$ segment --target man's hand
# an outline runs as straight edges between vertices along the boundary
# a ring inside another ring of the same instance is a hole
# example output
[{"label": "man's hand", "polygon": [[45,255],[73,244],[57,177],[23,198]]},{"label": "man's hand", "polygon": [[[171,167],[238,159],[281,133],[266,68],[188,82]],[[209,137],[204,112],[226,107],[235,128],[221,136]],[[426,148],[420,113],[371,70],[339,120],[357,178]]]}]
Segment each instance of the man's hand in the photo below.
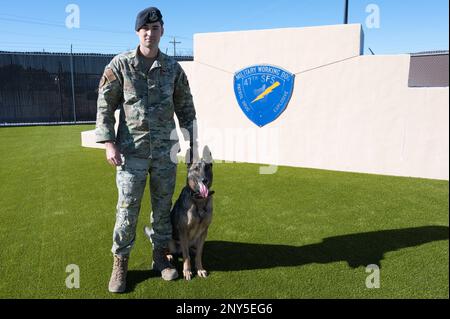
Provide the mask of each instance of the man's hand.
[{"label": "man's hand", "polygon": [[122,165],[122,162],[121,155],[117,147],[114,143],[115,142],[105,142],[106,152],[106,156],[107,160],[110,164],[114,166],[118,166]]}]

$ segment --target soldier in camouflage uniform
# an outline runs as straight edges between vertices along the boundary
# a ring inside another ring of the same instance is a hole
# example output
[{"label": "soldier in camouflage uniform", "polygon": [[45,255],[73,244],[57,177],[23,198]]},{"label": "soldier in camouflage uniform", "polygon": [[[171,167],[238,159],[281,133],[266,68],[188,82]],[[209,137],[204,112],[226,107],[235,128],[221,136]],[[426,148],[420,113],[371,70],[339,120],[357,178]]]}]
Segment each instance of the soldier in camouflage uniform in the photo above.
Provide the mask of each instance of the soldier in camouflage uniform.
[{"label": "soldier in camouflage uniform", "polygon": [[[113,270],[108,288],[112,292],[124,292],[126,285],[126,277],[129,255],[135,241],[136,227],[142,198],[148,174],[150,175],[150,187],[152,212],[152,224],[151,239],[153,247],[153,260],[154,268],[161,272],[163,280],[174,280],[178,275],[176,270],[164,256],[172,235],[172,228],[170,222],[170,212],[176,177],[176,162],[172,153],[180,151],[176,134],[170,134],[175,131],[174,112],[182,128],[189,132],[190,144],[194,148],[194,123],[196,115],[187,78],[179,63],[159,50],[159,41],[164,31],[161,12],[156,8],[152,7],[139,12],[136,21],[136,30],[140,43],[137,49],[117,55],[106,67],[99,86],[98,105],[96,127],[96,142],[105,143],[108,162],[117,167],[116,181],[118,190],[118,200],[112,250],[114,257]],[[117,137],[114,130],[115,119],[114,112],[120,108],[120,116]]]}]

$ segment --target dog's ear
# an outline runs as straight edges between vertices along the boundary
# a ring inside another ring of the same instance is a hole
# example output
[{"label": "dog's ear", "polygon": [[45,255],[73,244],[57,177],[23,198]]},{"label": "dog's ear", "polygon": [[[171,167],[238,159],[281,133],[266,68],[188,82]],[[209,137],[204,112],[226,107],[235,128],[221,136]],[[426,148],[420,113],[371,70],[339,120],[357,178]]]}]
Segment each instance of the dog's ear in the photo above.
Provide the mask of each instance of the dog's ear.
[{"label": "dog's ear", "polygon": [[213,161],[211,152],[208,146],[204,146],[203,150],[203,154],[202,157],[205,162],[209,164],[212,164]]}]

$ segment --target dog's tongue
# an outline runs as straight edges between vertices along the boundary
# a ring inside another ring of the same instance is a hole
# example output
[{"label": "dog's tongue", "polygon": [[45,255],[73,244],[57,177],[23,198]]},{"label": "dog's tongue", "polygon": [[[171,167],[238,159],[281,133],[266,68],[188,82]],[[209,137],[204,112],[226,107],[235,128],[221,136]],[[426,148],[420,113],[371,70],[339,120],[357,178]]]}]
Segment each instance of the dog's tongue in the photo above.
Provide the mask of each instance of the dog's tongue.
[{"label": "dog's tongue", "polygon": [[200,193],[201,197],[206,198],[208,195],[208,189],[203,183],[199,183]]}]

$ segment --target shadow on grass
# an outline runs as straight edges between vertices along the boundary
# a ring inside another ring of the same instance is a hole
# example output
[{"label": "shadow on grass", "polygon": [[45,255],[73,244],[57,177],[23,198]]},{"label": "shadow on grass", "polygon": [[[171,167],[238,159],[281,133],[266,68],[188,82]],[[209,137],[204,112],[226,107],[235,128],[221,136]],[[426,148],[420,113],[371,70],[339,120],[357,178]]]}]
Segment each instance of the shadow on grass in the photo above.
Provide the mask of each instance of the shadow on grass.
[{"label": "shadow on grass", "polygon": [[127,284],[126,288],[125,293],[128,293],[133,292],[138,284],[147,280],[154,277],[160,277],[160,274],[152,270],[129,270],[127,273]]},{"label": "shadow on grass", "polygon": [[[208,271],[232,271],[262,269],[278,267],[300,266],[315,263],[323,264],[344,261],[352,268],[365,267],[370,264],[377,264],[381,269],[381,262],[384,258],[385,253],[405,248],[409,248],[436,241],[449,239],[449,228],[445,226],[422,226],[424,227],[387,230],[338,236],[325,238],[321,243],[301,246],[244,243],[223,241],[206,241],[203,260],[205,267]],[[127,286],[126,293],[133,292],[138,284],[154,277],[160,277],[160,274],[152,270],[129,270],[127,277]],[[182,279],[182,264],[178,261],[177,269]]]},{"label": "shadow on grass", "polygon": [[326,238],[320,243],[302,246],[245,243],[222,241],[206,241],[204,251],[204,265],[208,271],[230,271],[260,269],[288,266],[300,266],[315,263],[321,264],[345,261],[353,268],[375,264],[380,267],[385,253],[405,248],[413,247],[438,240],[447,240],[449,236],[449,228],[445,226],[425,226],[421,227],[389,230],[352,234]]}]

